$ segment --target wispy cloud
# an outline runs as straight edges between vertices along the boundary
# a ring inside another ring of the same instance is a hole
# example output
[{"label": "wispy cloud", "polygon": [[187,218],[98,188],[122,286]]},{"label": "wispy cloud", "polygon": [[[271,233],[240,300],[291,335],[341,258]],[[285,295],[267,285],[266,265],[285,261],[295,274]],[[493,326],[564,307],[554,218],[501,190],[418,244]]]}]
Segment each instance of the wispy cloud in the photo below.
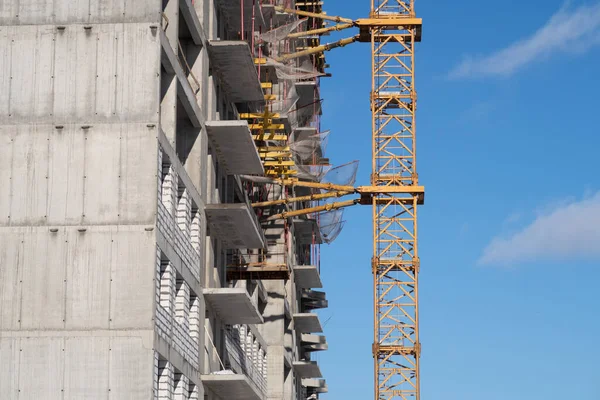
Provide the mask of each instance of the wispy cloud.
[{"label": "wispy cloud", "polygon": [[470,125],[483,122],[489,119],[490,116],[492,115],[496,108],[496,104],[491,101],[482,100],[477,102],[466,108],[462,112],[459,116],[458,121],[466,125]]},{"label": "wispy cloud", "polygon": [[600,3],[592,5],[582,5],[573,9],[569,8],[568,3],[547,21],[547,23],[531,36],[518,41],[487,56],[468,56],[449,73],[449,77],[454,79],[474,77],[499,76],[508,76],[531,63],[543,59],[548,59],[561,53],[581,53],[600,43]]},{"label": "wispy cloud", "polygon": [[600,191],[592,196],[578,201],[570,201],[540,215],[530,224],[508,237],[495,237],[484,250],[479,262],[480,264],[495,265],[512,265],[524,262],[544,260],[564,261],[574,259],[600,259]]}]

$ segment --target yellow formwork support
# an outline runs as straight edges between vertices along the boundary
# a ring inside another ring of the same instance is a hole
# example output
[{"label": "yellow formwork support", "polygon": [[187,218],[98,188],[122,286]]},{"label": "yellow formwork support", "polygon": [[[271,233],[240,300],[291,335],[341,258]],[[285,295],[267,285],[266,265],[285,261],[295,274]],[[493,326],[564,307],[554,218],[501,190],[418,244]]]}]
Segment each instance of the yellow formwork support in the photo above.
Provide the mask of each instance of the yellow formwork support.
[{"label": "yellow formwork support", "polygon": [[290,167],[295,166],[295,163],[292,161],[264,161],[263,164],[266,167]]},{"label": "yellow formwork support", "polygon": [[286,129],[284,124],[264,124],[258,123],[256,124],[249,124],[249,128],[252,130],[266,130],[264,131],[271,130],[277,130],[281,131]]},{"label": "yellow formwork support", "polygon": [[291,158],[293,153],[289,152],[281,152],[277,151],[267,152],[260,152],[259,150],[259,157],[264,159],[271,158]]},{"label": "yellow formwork support", "polygon": [[275,134],[267,133],[261,133],[263,134],[253,135],[252,134],[253,140],[260,141],[265,141],[269,140],[274,141],[287,141],[288,139],[288,135]]}]

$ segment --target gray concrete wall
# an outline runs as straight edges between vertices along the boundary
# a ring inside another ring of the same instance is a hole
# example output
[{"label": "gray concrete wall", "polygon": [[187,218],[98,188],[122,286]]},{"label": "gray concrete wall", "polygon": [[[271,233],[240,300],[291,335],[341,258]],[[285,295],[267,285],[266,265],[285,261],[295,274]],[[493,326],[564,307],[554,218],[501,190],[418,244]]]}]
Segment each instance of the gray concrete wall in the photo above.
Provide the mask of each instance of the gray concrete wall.
[{"label": "gray concrete wall", "polygon": [[152,397],[154,364],[155,233],[157,140],[160,51],[158,38],[150,27],[159,21],[160,1],[13,1],[0,2],[0,188],[0,328],[0,390],[6,398],[23,399],[110,398],[147,399]]}]

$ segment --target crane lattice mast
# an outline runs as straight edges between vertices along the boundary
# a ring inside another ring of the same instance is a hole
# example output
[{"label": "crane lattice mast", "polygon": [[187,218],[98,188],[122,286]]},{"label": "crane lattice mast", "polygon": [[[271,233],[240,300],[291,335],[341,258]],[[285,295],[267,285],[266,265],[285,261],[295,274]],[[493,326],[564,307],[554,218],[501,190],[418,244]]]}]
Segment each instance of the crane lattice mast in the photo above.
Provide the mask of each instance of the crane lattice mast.
[{"label": "crane lattice mast", "polygon": [[[372,267],[374,279],[374,343],[373,347],[375,382],[375,399],[420,399],[419,366],[420,349],[419,336],[418,286],[419,261],[417,231],[417,206],[420,202],[420,194],[415,193],[410,196],[384,192],[373,197],[373,252]],[[414,43],[420,39],[420,25],[400,24],[371,28],[372,66],[372,86],[371,99],[373,142],[371,186],[419,186],[416,166],[416,101],[414,59]],[[414,0],[371,0],[371,19],[415,19]]]}]

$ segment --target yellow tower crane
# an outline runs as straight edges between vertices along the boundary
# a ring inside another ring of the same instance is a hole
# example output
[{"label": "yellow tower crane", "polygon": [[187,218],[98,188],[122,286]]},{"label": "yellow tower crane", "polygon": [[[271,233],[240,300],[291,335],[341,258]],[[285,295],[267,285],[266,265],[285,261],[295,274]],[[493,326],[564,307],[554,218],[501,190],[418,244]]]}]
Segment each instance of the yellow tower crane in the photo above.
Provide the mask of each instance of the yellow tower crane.
[{"label": "yellow tower crane", "polygon": [[[287,37],[301,37],[305,35],[316,35],[358,27],[359,33],[353,37],[283,55],[276,60],[282,62],[306,55],[319,53],[356,42],[370,42],[372,51],[372,88],[370,97],[372,116],[372,166],[371,185],[357,188],[305,182],[294,179],[286,179],[272,182],[290,186],[315,186],[332,191],[327,195],[317,195],[319,199],[359,193],[360,199],[338,202],[309,209],[278,214],[269,218],[285,218],[290,216],[350,206],[356,204],[370,204],[373,208],[373,253],[372,264],[374,299],[374,341],[372,349],[374,360],[375,400],[420,400],[419,360],[421,349],[419,339],[418,280],[420,265],[418,249],[417,208],[424,201],[424,188],[419,185],[416,164],[416,138],[415,43],[421,40],[422,20],[415,15],[414,0],[372,0],[369,18],[356,20],[280,7],[276,7],[276,11],[333,21],[335,25],[304,32],[292,33]],[[308,200],[304,197],[271,202],[257,203],[256,207]],[[266,63],[259,59],[256,63]]]}]

